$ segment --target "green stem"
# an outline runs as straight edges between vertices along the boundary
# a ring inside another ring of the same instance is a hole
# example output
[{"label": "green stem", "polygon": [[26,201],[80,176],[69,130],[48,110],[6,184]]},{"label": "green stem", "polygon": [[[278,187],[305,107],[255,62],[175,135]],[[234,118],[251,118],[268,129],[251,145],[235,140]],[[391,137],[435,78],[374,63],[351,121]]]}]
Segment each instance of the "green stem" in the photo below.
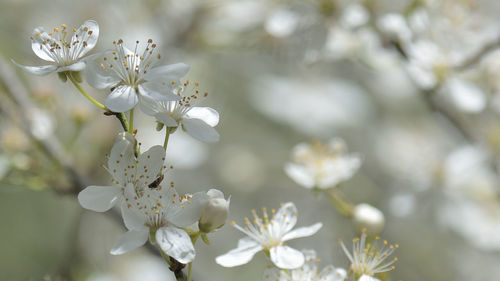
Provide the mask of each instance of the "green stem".
[{"label": "green stem", "polygon": [[170,127],[164,127],[166,128],[166,132],[163,146],[165,151],[166,151],[168,145],[169,137],[170,133],[171,135]]},{"label": "green stem", "polygon": [[73,76],[71,73],[68,73],[67,75],[72,83],[87,99],[100,108],[104,110],[106,110],[106,107],[102,104],[96,100],[86,93],[84,89],[80,86],[78,82]]},{"label": "green stem", "polygon": [[134,108],[132,108],[129,113],[129,123],[128,132],[132,134],[134,130]]},{"label": "green stem", "polygon": [[325,192],[328,196],[331,203],[337,210],[338,212],[347,217],[353,217],[354,207],[351,203],[346,201],[336,188],[331,188],[333,189],[325,190]]},{"label": "green stem", "polygon": [[192,279],[192,263],[191,261],[188,265],[187,281],[191,281]]},{"label": "green stem", "polygon": [[124,131],[127,132],[128,132],[129,128],[129,123],[128,123],[126,115],[123,113],[116,113],[116,116],[119,120],[121,124]]}]

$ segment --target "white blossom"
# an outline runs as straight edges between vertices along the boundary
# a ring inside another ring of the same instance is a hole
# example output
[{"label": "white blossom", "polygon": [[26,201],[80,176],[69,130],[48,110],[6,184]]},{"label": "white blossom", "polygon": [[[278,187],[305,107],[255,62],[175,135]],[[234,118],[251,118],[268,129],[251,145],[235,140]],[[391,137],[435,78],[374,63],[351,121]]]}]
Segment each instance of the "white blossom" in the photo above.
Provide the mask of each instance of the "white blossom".
[{"label": "white blossom", "polygon": [[178,63],[169,65],[155,66],[162,56],[155,53],[156,46],[150,38],[146,46],[142,52],[138,49],[139,41],[136,41],[134,52],[123,46],[123,40],[114,41],[115,50],[105,51],[98,63],[96,60],[89,60],[86,70],[86,75],[88,83],[95,88],[100,89],[111,88],[112,90],[106,99],[105,104],[107,108],[114,112],[124,112],[133,108],[145,98],[161,101],[176,100],[179,96],[172,94],[173,85],[188,72],[190,67],[183,63]]},{"label": "white blossom", "polygon": [[147,114],[155,117],[158,122],[162,123],[166,126],[172,128],[176,128],[180,126],[189,134],[196,139],[207,142],[217,142],[219,139],[219,134],[213,127],[217,125],[219,121],[219,115],[217,111],[209,107],[203,107],[195,106],[209,93],[200,93],[198,89],[198,83],[194,83],[194,87],[190,87],[191,82],[187,81],[174,91],[179,100],[171,101],[160,101],[144,98],[140,108]]},{"label": "white blossom", "polygon": [[167,187],[160,185],[156,187],[147,187],[142,190],[137,190],[129,183],[125,190],[121,207],[123,219],[128,231],[121,236],[111,251],[111,254],[118,255],[132,250],[143,245],[151,234],[152,242],[156,242],[165,253],[180,262],[184,264],[191,262],[195,256],[195,251],[189,235],[183,228],[194,224],[198,219],[207,199],[206,194],[202,192],[197,193],[192,196],[189,195],[179,196],[177,192],[173,186]]},{"label": "white blossom", "polygon": [[361,164],[361,160],[359,156],[347,154],[344,142],[339,139],[332,139],[327,145],[317,142],[312,144],[306,143],[301,143],[294,147],[292,154],[292,162],[285,164],[285,173],[297,183],[308,189],[315,188],[326,189],[334,187],[343,181],[347,180],[352,177],[354,173],[358,170]]},{"label": "white blossom", "polygon": [[284,269],[292,269],[300,267],[304,264],[305,259],[303,253],[297,250],[285,245],[286,241],[297,238],[310,236],[316,233],[322,227],[322,223],[317,223],[307,227],[302,227],[292,230],[296,223],[298,211],[292,202],[284,203],[277,213],[273,208],[271,219],[268,215],[266,208],[263,208],[263,219],[258,216],[255,210],[252,210],[253,216],[253,223],[247,218],[245,218],[246,227],[242,227],[232,222],[233,226],[248,236],[239,240],[237,248],[232,250],[227,253],[216,258],[216,262],[220,265],[227,267],[232,267],[242,265],[248,263],[256,253],[262,251],[267,254],[272,262],[278,267]]},{"label": "white blossom", "polygon": [[131,186],[140,193],[158,178],[160,171],[164,168],[163,163],[165,159],[165,152],[162,146],[154,146],[136,158],[134,154],[135,150],[135,139],[130,133],[120,133],[117,137],[110,153],[108,160],[107,170],[112,177],[113,186],[89,186],[80,192],[78,196],[78,201],[84,208],[98,212],[103,212],[108,210],[122,200],[126,187]]},{"label": "white blossom", "polygon": [[269,265],[264,272],[263,280],[266,281],[341,281],[345,280],[347,273],[343,268],[336,268],[332,265],[328,265],[320,271],[317,265],[320,261],[320,259],[316,257],[316,252],[313,250],[301,250],[305,257],[305,262],[303,266],[297,269],[289,270],[283,270]]},{"label": "white blossom", "polygon": [[375,237],[375,241],[371,243],[366,243],[367,234],[363,231],[360,238],[353,239],[353,244],[352,255],[341,240],[341,245],[344,251],[351,263],[350,270],[357,276],[367,275],[369,276],[358,280],[373,280],[368,277],[371,277],[378,273],[390,271],[395,268],[393,264],[397,261],[397,258],[387,261],[386,260],[394,251],[395,249],[399,247],[397,244],[393,245],[384,240],[381,247],[378,243],[380,239],[379,237]]},{"label": "white blossom", "polygon": [[85,62],[81,59],[96,45],[99,34],[99,27],[96,21],[91,20],[87,20],[77,29],[73,29],[74,34],[71,38],[67,38],[68,34],[67,26],[63,24],[59,27],[54,28],[52,32],[48,32],[42,27],[38,27],[34,29],[31,37],[32,43],[32,49],[38,57],[51,63],[49,65],[39,66],[25,66],[15,63],[24,70],[32,74],[39,75],[45,75],[53,72],[80,71],[85,68]]}]

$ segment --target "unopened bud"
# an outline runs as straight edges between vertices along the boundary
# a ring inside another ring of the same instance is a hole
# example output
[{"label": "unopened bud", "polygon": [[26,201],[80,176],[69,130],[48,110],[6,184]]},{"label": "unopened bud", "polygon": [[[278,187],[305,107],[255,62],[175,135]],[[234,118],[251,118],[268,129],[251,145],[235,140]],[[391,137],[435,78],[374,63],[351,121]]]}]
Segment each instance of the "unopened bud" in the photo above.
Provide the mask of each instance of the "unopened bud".
[{"label": "unopened bud", "polygon": [[354,210],[354,214],[353,219],[356,226],[359,230],[366,229],[367,233],[374,235],[381,233],[383,229],[385,224],[385,220],[384,215],[380,210],[366,203],[362,203],[357,205]]},{"label": "unopened bud", "polygon": [[199,222],[199,228],[201,232],[207,233],[215,231],[220,228],[224,225],[227,219],[228,215],[230,202],[230,197],[226,200],[223,193],[216,189],[210,189],[207,193],[209,199],[206,205],[201,214]]}]

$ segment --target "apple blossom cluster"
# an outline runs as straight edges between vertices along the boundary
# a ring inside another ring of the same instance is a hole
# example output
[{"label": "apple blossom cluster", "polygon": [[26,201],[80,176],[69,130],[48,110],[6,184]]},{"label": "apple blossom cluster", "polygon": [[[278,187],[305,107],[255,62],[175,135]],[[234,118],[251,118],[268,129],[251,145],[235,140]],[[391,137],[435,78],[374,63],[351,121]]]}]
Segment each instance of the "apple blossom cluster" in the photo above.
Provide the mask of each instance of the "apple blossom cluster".
[{"label": "apple blossom cluster", "polygon": [[[31,74],[44,75],[56,72],[63,82],[70,81],[85,98],[104,111],[104,115],[117,117],[123,131],[117,134],[104,167],[111,177],[111,185],[90,185],[79,192],[78,201],[83,208],[97,212],[105,212],[118,208],[127,231],[120,236],[109,252],[113,255],[121,255],[149,243],[156,248],[179,280],[192,280],[192,264],[196,257],[195,245],[199,238],[209,245],[209,236],[224,226],[229,215],[230,198],[216,188],[191,194],[179,192],[172,179],[173,169],[166,154],[169,139],[179,128],[201,142],[214,143],[220,139],[216,128],[220,115],[215,109],[201,105],[209,94],[199,89],[199,83],[184,79],[191,68],[182,62],[163,66],[157,45],[150,39],[143,45],[137,40],[133,49],[128,49],[122,39],[114,41],[111,49],[86,56],[96,45],[99,33],[98,23],[89,19],[69,37],[67,25],[62,25],[47,33],[41,26],[34,29],[32,37],[32,48],[36,55],[51,64],[43,66],[25,66],[14,63]],[[239,240],[236,248],[216,258],[216,263],[224,267],[234,267],[248,263],[259,251],[269,258],[270,264],[264,271],[263,280],[300,281],[379,280],[377,274],[391,270],[396,259],[383,263],[397,246],[388,246],[386,241],[381,246],[367,242],[368,235],[381,233],[385,218],[378,209],[367,204],[352,205],[339,192],[339,185],[353,176],[361,166],[361,156],[347,153],[346,145],[338,138],[327,143],[299,144],[293,151],[292,162],[285,165],[285,172],[300,185],[316,192],[324,192],[340,212],[352,218],[355,224],[363,229],[360,239],[354,241],[352,254],[342,245],[350,264],[349,271],[329,265],[319,271],[315,250],[298,250],[288,245],[291,240],[315,235],[324,226],[321,222],[297,228],[298,210],[293,202],[284,203],[278,210],[262,208],[262,216],[252,209],[252,218],[246,218],[244,227],[232,222],[233,227],[246,235]],[[134,125],[134,114],[136,108],[151,118],[159,132],[165,132],[165,142],[143,149],[136,139],[143,131]],[[83,77],[92,88],[110,91],[103,104],[82,89]],[[187,279],[181,270],[187,265]]]}]

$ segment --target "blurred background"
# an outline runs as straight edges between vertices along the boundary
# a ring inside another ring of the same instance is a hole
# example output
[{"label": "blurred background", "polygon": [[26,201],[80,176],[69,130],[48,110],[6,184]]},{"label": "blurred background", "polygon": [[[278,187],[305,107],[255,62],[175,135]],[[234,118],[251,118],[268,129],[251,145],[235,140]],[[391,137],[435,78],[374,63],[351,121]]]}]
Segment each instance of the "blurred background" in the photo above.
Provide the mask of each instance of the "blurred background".
[{"label": "blurred background", "polygon": [[[171,138],[166,160],[176,168],[168,175],[182,194],[216,187],[231,197],[231,219],[241,224],[252,208],[277,208],[281,202],[294,201],[299,211],[299,227],[322,221],[325,227],[315,236],[290,242],[297,249],[316,249],[323,265],[350,266],[337,241],[339,237],[348,241],[357,235],[351,221],[337,213],[324,196],[317,196],[293,182],[282,169],[291,158],[291,150],[297,143],[341,137],[351,151],[363,156],[362,169],[339,187],[351,202],[373,204],[385,214],[386,224],[382,237],[400,246],[395,255],[400,259],[390,277],[394,280],[447,280],[466,281],[497,280],[500,275],[500,221],[499,181],[500,123],[500,48],[499,2],[494,0],[226,0],[66,1],[0,0],[0,222],[0,280],[72,280],[103,281],[170,280],[169,269],[157,254],[144,247],[122,256],[111,256],[108,252],[125,228],[116,212],[96,213],[82,209],[75,198],[79,190],[90,184],[108,185],[111,179],[102,167],[120,125],[114,118],[106,116],[80,95],[70,83],[62,83],[55,74],[44,77],[32,76],[15,67],[11,59],[26,65],[43,65],[31,50],[30,38],[33,27],[42,26],[48,30],[64,23],[75,28],[89,18],[99,22],[100,38],[92,53],[111,48],[111,41],[122,38],[128,46],[154,38],[166,63],[185,62],[192,66],[187,78],[200,82],[200,89],[210,92],[205,104],[218,110],[222,117],[217,129],[222,139],[214,145],[198,142],[179,130]],[[216,264],[213,258],[235,247],[242,234],[228,225],[210,236],[211,246],[198,243],[193,280],[261,280],[267,258],[260,253],[248,265],[226,269]],[[153,118],[137,113],[138,138],[144,148],[163,142],[163,133],[156,132]],[[82,86],[97,99],[103,101],[107,92],[91,89],[85,82]]]}]

